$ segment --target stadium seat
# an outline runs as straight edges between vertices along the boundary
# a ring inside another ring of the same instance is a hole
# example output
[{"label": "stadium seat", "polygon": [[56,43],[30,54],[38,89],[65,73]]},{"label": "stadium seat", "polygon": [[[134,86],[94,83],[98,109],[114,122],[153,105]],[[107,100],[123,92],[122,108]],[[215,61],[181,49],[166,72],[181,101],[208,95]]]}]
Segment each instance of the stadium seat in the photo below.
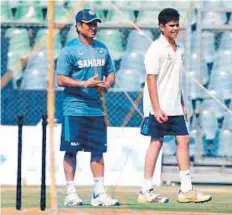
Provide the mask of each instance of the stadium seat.
[{"label": "stadium seat", "polygon": [[37,4],[36,4],[32,1],[20,1],[20,3],[16,10],[15,19],[16,21],[24,23],[42,23],[43,21],[43,17],[42,8]]},{"label": "stadium seat", "polygon": [[73,15],[69,11],[65,9],[62,3],[62,2],[57,1],[55,4],[54,11],[54,22],[58,24],[64,24],[71,23],[73,19]]},{"label": "stadium seat", "polygon": [[125,7],[129,7],[132,3],[131,1],[125,0],[115,0],[111,1],[111,3],[112,4],[117,7],[120,7],[120,9]]},{"label": "stadium seat", "polygon": [[226,14],[223,12],[218,12],[214,11],[214,9],[221,8],[225,7],[224,6],[222,1],[216,0],[218,1],[212,0],[208,0],[210,1],[202,1],[203,5],[202,4],[203,9],[208,10],[208,11],[203,12],[203,16],[202,20],[203,20],[202,24],[207,25],[216,25],[225,24],[227,20],[226,18]]},{"label": "stadium seat", "polygon": [[[197,140],[199,133],[198,134],[197,130],[193,129],[189,131],[190,138],[189,149],[189,153],[190,157],[194,157],[196,153],[195,154],[196,150],[196,143],[199,141]],[[200,152],[200,154],[204,154],[202,153]],[[198,149],[201,150],[203,149]]]},{"label": "stadium seat", "polygon": [[[223,108],[213,99],[206,99],[203,101],[202,108],[204,110],[208,110],[212,112],[213,112],[217,119],[219,119],[223,117],[224,117],[225,112]],[[219,98],[218,95],[213,95],[217,97],[217,99],[221,100],[220,96]],[[222,103],[224,102],[222,101],[221,101]]]},{"label": "stadium seat", "polygon": [[22,85],[22,89],[28,89],[32,90],[32,89],[36,90],[43,89],[47,89],[47,80],[48,74],[47,76],[48,70],[48,59],[46,53],[42,51],[38,51],[40,52],[34,52],[30,58],[27,65],[23,75]]},{"label": "stadium seat", "polygon": [[194,52],[191,56],[190,61],[190,72],[193,73],[194,73],[194,77],[199,78],[197,79],[202,81],[201,82],[203,85],[207,83],[209,79],[209,77],[207,65],[205,62],[200,61],[200,63],[201,73],[199,73],[198,65],[199,61],[199,56],[195,53]]},{"label": "stadium seat", "polygon": [[[48,29],[40,29],[37,33],[35,39],[35,43],[33,49],[33,51],[29,59],[23,75],[22,86],[23,89],[47,89],[47,81],[48,74],[47,76],[48,68],[48,60],[47,45],[47,41]],[[59,31],[57,30],[55,31],[54,32],[54,59],[56,59],[59,55],[61,48],[61,44]],[[55,88],[58,88],[57,84],[55,84]]]},{"label": "stadium seat", "polygon": [[133,69],[138,70],[145,79],[145,72],[144,59],[144,55],[139,52],[132,51],[134,52],[125,52],[121,60],[121,68],[124,69]]},{"label": "stadium seat", "polygon": [[175,8],[178,10],[182,10],[183,9],[187,10],[190,9],[191,6],[195,7],[194,2],[190,1],[176,0],[172,2],[174,3],[172,4],[176,4],[175,5],[174,9]]},{"label": "stadium seat", "polygon": [[66,0],[64,4],[64,5],[68,12],[72,14],[73,16],[74,19],[77,12],[85,7],[85,5],[84,1],[80,1]]},{"label": "stadium seat", "polygon": [[126,50],[128,52],[132,52],[134,51],[139,52],[144,55],[148,48],[151,44],[153,40],[153,36],[150,30],[139,30],[141,31],[135,30],[131,30],[133,31],[130,31],[127,41]]},{"label": "stadium seat", "polygon": [[13,83],[13,87],[16,88],[17,88],[17,83],[16,85],[17,80],[21,79],[22,77],[22,69],[23,71],[21,59],[19,54],[18,53],[14,53],[8,52],[7,57],[8,57],[7,64],[7,70],[12,72],[13,77],[12,79]]},{"label": "stadium seat", "polygon": [[207,9],[205,10],[209,10],[218,9],[216,8],[222,7],[224,6],[224,2],[221,0],[216,0],[218,1],[213,0],[209,0],[207,1],[202,1],[202,8]]},{"label": "stadium seat", "polygon": [[228,8],[232,8],[232,1],[224,0],[222,0],[224,7]]},{"label": "stadium seat", "polygon": [[[8,3],[10,7],[15,9],[16,8],[17,8],[20,3],[20,0],[16,0],[14,1],[8,1]],[[7,2],[6,0],[5,2]]]},{"label": "stadium seat", "polygon": [[104,43],[108,49],[110,53],[113,60],[118,60],[122,57],[123,53],[122,41],[120,33],[121,32],[117,29],[100,29],[97,35],[97,40],[98,40]]},{"label": "stadium seat", "polygon": [[218,155],[221,156],[231,157],[232,155],[231,144],[232,136],[232,132],[228,130],[223,130],[220,132],[219,139],[219,148]]},{"label": "stadium seat", "polygon": [[97,3],[98,8],[104,9],[105,10],[112,9],[113,2],[109,0],[108,1],[102,0],[97,0],[95,6]]},{"label": "stadium seat", "polygon": [[[215,41],[214,36],[215,38],[215,33],[207,31],[203,31],[202,34],[202,47],[201,47],[203,54],[204,59],[206,63],[210,63],[214,61],[215,59],[215,51],[216,53],[215,46]],[[192,52],[196,53],[198,48],[196,44],[196,39],[197,35],[195,30],[191,35],[191,48]]]},{"label": "stadium seat", "polygon": [[13,15],[8,1],[2,1],[1,4],[1,22],[8,22],[13,20]]},{"label": "stadium seat", "polygon": [[135,19],[135,18],[134,14],[132,10],[123,10],[117,11],[113,10],[109,10],[106,17],[105,23],[108,24],[130,24],[134,23]]},{"label": "stadium seat", "polygon": [[208,81],[209,80],[208,69],[206,63],[201,62],[201,73],[199,73],[198,64],[198,55],[194,53],[191,55],[190,64],[190,70],[188,74],[187,78],[189,85],[189,87],[188,85],[190,91],[189,91],[191,99],[201,98],[205,98],[207,96],[204,91],[200,88],[194,80],[198,81],[200,83],[198,84],[205,85]]},{"label": "stadium seat", "polygon": [[215,138],[217,130],[218,130],[218,124],[216,116],[214,112],[210,110],[206,110],[204,109],[201,115],[201,120],[203,133],[205,136],[207,140],[213,140]]},{"label": "stadium seat", "polygon": [[[192,24],[194,24],[195,20],[194,13],[194,11],[189,9],[190,10],[186,9],[179,9],[178,11],[180,15],[180,27],[183,28],[181,27],[186,27],[189,23]],[[189,20],[190,19],[192,20]]]},{"label": "stadium seat", "polygon": [[[33,49],[33,50],[37,52],[38,51],[45,51],[46,54],[47,52],[47,45],[48,29],[40,29],[37,33],[36,35],[35,42]],[[54,41],[53,39],[54,45],[53,43],[54,51],[54,58],[57,58],[59,55],[61,48],[61,42],[60,33],[57,29],[55,32],[54,30]]]},{"label": "stadium seat", "polygon": [[67,34],[66,43],[73,39],[78,37],[78,33],[76,31],[76,27],[73,25],[70,29]]},{"label": "stadium seat", "polygon": [[227,20],[226,17],[227,16],[223,13],[216,12],[210,11],[211,12],[207,12],[203,14],[203,25],[216,25],[225,24]]},{"label": "stadium seat", "polygon": [[47,9],[48,3],[48,1],[40,0],[37,1],[39,6],[44,9]]},{"label": "stadium seat", "polygon": [[140,11],[137,18],[136,24],[141,25],[150,25],[152,27],[157,27],[158,25],[158,15],[160,11],[159,10],[155,11],[157,10],[154,10],[150,11]]},{"label": "stadium seat", "polygon": [[231,16],[228,24],[231,25],[232,23],[232,18]]},{"label": "stadium seat", "polygon": [[30,40],[28,32],[26,29],[18,28],[9,28],[6,32],[5,37],[8,38],[9,38],[9,48],[8,52],[12,53],[13,55],[17,55],[17,54],[22,58],[27,58],[29,55],[31,51],[30,42]]},{"label": "stadium seat", "polygon": [[168,1],[152,0],[142,0],[138,1],[135,1],[133,2],[133,6],[136,6],[137,8],[141,7],[142,9],[144,6],[144,5],[149,8],[150,6],[152,9],[157,7],[157,9],[160,9],[160,5],[162,5],[163,8],[175,8],[176,4],[175,5],[175,1]]},{"label": "stadium seat", "polygon": [[231,113],[229,113],[227,112],[224,117],[224,119],[222,127],[224,130],[226,129],[231,131],[232,133],[232,117]]},{"label": "stadium seat", "polygon": [[103,10],[95,10],[97,17],[100,18],[103,23],[104,23],[106,18]]},{"label": "stadium seat", "polygon": [[166,155],[170,156],[174,156],[176,152],[176,146],[175,137],[170,135],[168,136],[164,136],[163,143],[163,154]]},{"label": "stadium seat", "polygon": [[212,70],[211,79],[209,84],[209,88],[212,89],[213,89],[219,93],[224,99],[231,99],[232,95],[232,77],[231,66],[232,52],[231,50],[227,50],[223,51],[219,50],[217,53],[215,62],[214,62]]},{"label": "stadium seat", "polygon": [[144,77],[140,71],[137,70],[139,69],[125,69],[119,68],[121,69],[117,72],[117,76],[116,89],[117,91],[117,89],[125,91],[141,91],[142,89],[142,85],[144,81]]},{"label": "stadium seat", "polygon": [[213,62],[215,59],[214,52],[215,54],[215,38],[214,40],[215,34],[213,32],[203,31],[202,36],[202,43],[203,55],[206,62],[209,63]]},{"label": "stadium seat", "polygon": [[[72,23],[72,22],[74,18],[74,16],[72,12],[68,10],[64,7],[64,2],[62,1],[55,1],[54,8],[54,23],[59,24],[68,24]],[[48,17],[46,17],[46,22],[48,19]]]},{"label": "stadium seat", "polygon": [[228,50],[232,50],[232,42],[231,44],[232,38],[232,32],[224,32],[222,35],[221,39],[220,44],[219,50],[224,51]]}]

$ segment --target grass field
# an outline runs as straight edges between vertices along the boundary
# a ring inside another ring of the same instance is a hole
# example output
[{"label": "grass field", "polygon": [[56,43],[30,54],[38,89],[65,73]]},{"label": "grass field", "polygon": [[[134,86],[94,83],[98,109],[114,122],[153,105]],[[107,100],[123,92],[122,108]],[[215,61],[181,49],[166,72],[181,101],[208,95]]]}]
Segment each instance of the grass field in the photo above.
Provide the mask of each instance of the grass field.
[{"label": "grass field", "polygon": [[[160,194],[168,196],[170,200],[170,202],[166,204],[137,204],[136,199],[139,191],[139,187],[123,187],[109,188],[108,192],[119,199],[121,203],[120,207],[114,208],[94,208],[89,204],[91,196],[92,188],[83,186],[77,188],[80,195],[84,202],[84,205],[80,207],[75,207],[68,209],[64,208],[63,201],[65,194],[65,187],[57,187],[57,202],[59,210],[59,214],[82,214],[80,215],[97,214],[138,214],[147,215],[156,213],[156,215],[163,214],[171,214],[169,215],[180,214],[190,215],[197,214],[220,214],[224,213],[228,214],[232,214],[232,186],[195,186],[196,189],[209,193],[213,196],[213,200],[210,202],[202,204],[197,204],[193,203],[183,204],[177,203],[176,199],[179,187],[170,187],[166,186],[158,187],[157,190]],[[25,186],[23,189],[22,209],[27,209],[19,214],[29,214],[33,215],[40,214],[54,214],[48,211],[44,213],[38,213],[40,197],[40,188],[38,187]],[[2,214],[9,215],[17,214],[15,211],[15,187],[11,187],[3,186],[1,190],[1,202]],[[47,196],[47,208],[49,208],[49,193]]]}]

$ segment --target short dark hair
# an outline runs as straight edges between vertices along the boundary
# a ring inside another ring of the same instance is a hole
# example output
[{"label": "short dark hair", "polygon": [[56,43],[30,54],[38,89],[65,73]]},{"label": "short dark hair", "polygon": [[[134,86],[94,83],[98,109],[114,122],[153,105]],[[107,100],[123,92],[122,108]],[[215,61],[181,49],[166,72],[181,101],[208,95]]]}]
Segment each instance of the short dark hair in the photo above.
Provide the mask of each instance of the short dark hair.
[{"label": "short dark hair", "polygon": [[179,21],[179,19],[180,15],[178,11],[172,8],[167,8],[163,9],[159,14],[158,16],[159,26],[160,24],[164,25],[169,22],[172,21]]}]

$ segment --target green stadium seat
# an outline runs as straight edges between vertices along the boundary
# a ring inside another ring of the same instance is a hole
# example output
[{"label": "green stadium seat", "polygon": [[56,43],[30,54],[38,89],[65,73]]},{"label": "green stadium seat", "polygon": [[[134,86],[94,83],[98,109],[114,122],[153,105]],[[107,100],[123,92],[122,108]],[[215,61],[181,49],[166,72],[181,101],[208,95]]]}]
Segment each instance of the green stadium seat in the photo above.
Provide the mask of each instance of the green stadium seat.
[{"label": "green stadium seat", "polygon": [[200,84],[204,85],[208,83],[209,79],[207,64],[205,62],[201,62],[201,74],[199,74],[199,71],[197,66],[198,64],[199,57],[196,53],[192,53],[190,57],[190,65],[189,76],[191,77],[186,77],[189,81],[188,87],[189,91],[189,96],[190,94],[191,99],[204,98],[206,97],[206,93],[200,88],[197,85],[192,79],[196,79]]},{"label": "green stadium seat", "polygon": [[56,1],[54,5],[54,22],[58,24],[66,24],[71,23],[74,18],[72,13],[64,7],[64,2],[62,1]]},{"label": "green stadium seat", "polygon": [[67,34],[66,43],[73,39],[78,37],[78,33],[76,31],[76,27],[74,26],[72,26],[68,32]]},{"label": "green stadium seat", "polygon": [[213,110],[209,109],[204,109],[202,112],[201,117],[202,129],[204,136],[205,134],[206,139],[211,140],[215,138],[217,130],[218,130],[218,123],[215,112]]},{"label": "green stadium seat", "polygon": [[103,21],[104,23],[106,18],[103,10],[96,10],[96,12],[95,10],[97,17],[101,19],[102,21],[102,23]]},{"label": "green stadium seat", "polygon": [[175,8],[175,1],[170,0],[168,1],[152,0],[138,0],[133,2],[133,6],[136,6],[137,8],[141,7],[142,9],[145,5],[147,9],[148,8],[151,7],[152,9],[157,8],[160,12],[161,8],[161,4],[162,6],[162,8]]},{"label": "green stadium seat", "polygon": [[112,4],[117,7],[120,7],[121,8],[130,6],[132,3],[131,1],[125,0],[113,0],[115,1],[111,1],[111,5]]},{"label": "green stadium seat", "polygon": [[153,40],[153,36],[150,30],[142,30],[138,31],[137,29],[135,30],[131,30],[128,37],[127,41],[126,50],[127,52],[131,52],[134,51],[142,53],[144,56],[148,48],[151,44]]},{"label": "green stadium seat", "polygon": [[9,38],[9,52],[13,53],[14,54],[19,54],[21,58],[24,58],[29,56],[31,49],[30,44],[30,40],[28,32],[26,29],[16,28],[9,28],[6,32],[5,36],[8,38]]},{"label": "green stadium seat", "polygon": [[21,77],[22,79],[22,69],[23,71],[20,55],[17,53],[8,52],[7,57],[8,57],[7,66],[7,70],[12,72],[13,76],[12,81],[13,79],[13,84],[14,88],[17,88],[16,81],[20,79]]},{"label": "green stadium seat", "polygon": [[122,41],[121,38],[120,33],[118,29],[108,30],[102,29],[101,31],[100,29],[97,35],[97,39],[105,44],[109,50],[110,53],[113,60],[119,60],[121,57],[123,53]]},{"label": "green stadium seat", "polygon": [[125,10],[118,12],[119,11],[109,10],[107,14],[106,20],[105,23],[110,24],[129,24],[134,23],[135,19],[135,18],[134,14],[132,10]]},{"label": "green stadium seat", "polygon": [[214,11],[213,9],[223,8],[224,6],[223,2],[221,1],[210,0],[206,1],[202,1],[202,7],[207,11],[203,13],[203,17],[202,20],[203,20],[202,24],[207,25],[216,25],[225,24],[227,20],[226,16],[227,15],[223,12]]},{"label": "green stadium seat", "polygon": [[144,75],[142,75],[140,71],[137,70],[139,69],[126,69],[120,68],[120,69],[117,73],[117,77],[116,88],[117,90],[117,88],[122,91],[142,91],[142,83],[143,85],[145,78],[144,80]]},{"label": "green stadium seat", "polygon": [[2,1],[1,4],[1,22],[8,22],[13,20],[13,15],[8,1]]},{"label": "green stadium seat", "polygon": [[224,32],[222,35],[221,39],[220,44],[219,50],[232,50],[232,42],[231,44],[232,38],[232,32]]},{"label": "green stadium seat", "polygon": [[140,11],[138,15],[136,23],[139,25],[144,25],[142,24],[149,25],[152,27],[157,27],[158,25],[158,15],[160,11],[156,10],[158,11],[153,10],[151,11]]},{"label": "green stadium seat", "polygon": [[33,2],[29,1],[20,1],[20,3],[16,10],[15,19],[15,20],[19,22],[34,23],[39,23],[43,22],[43,17],[42,8],[37,4]]},{"label": "green stadium seat", "polygon": [[226,130],[221,130],[219,138],[219,145],[218,156],[226,157],[229,156],[227,157],[232,157],[231,142],[232,136],[232,132],[230,130],[224,129]]},{"label": "green stadium seat", "polygon": [[37,1],[37,2],[40,7],[46,9],[47,9],[48,5],[48,1],[40,0]]},{"label": "green stadium seat", "polygon": [[227,112],[225,115],[222,128],[225,129],[231,130],[232,132],[232,115],[231,114]]},{"label": "green stadium seat", "polygon": [[48,73],[48,59],[46,55],[41,51],[42,52],[36,52],[32,53],[32,54],[25,69],[23,76],[22,85],[22,89],[32,89],[36,90],[41,89],[47,89]]},{"label": "green stadium seat", "polygon": [[[36,35],[35,42],[33,49],[33,50],[37,52],[38,51],[45,51],[46,54],[47,52],[47,45],[48,33],[48,29],[40,29],[37,33]],[[53,43],[54,51],[53,49],[54,58],[57,58],[59,55],[61,48],[61,41],[60,34],[58,30],[57,30],[55,31],[54,32],[54,38]]]}]

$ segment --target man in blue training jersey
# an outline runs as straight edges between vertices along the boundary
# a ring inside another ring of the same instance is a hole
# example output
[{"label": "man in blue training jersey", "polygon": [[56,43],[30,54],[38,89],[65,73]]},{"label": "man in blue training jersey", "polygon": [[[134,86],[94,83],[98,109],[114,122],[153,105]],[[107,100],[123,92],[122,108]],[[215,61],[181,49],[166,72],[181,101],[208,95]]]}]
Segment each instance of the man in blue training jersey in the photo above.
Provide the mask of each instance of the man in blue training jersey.
[{"label": "man in blue training jersey", "polygon": [[78,195],[75,188],[74,181],[76,166],[76,156],[78,151],[91,152],[91,164],[90,164],[94,179],[94,189],[91,201],[91,205],[96,206],[115,206],[119,205],[119,201],[106,194],[103,181],[104,173],[104,166],[103,153],[107,151],[107,135],[106,126],[104,118],[104,111],[102,107],[101,98],[102,92],[106,91],[115,83],[115,69],[108,51],[105,45],[94,39],[97,33],[98,23],[102,21],[96,16],[95,12],[89,9],[83,9],[76,14],[76,29],[78,34],[76,38],[68,42],[66,46],[62,49],[60,56],[57,63],[57,77],[58,85],[64,87],[63,118],[60,150],[65,152],[63,165],[67,184],[67,195],[64,201],[65,206],[82,205],[82,201]]}]

